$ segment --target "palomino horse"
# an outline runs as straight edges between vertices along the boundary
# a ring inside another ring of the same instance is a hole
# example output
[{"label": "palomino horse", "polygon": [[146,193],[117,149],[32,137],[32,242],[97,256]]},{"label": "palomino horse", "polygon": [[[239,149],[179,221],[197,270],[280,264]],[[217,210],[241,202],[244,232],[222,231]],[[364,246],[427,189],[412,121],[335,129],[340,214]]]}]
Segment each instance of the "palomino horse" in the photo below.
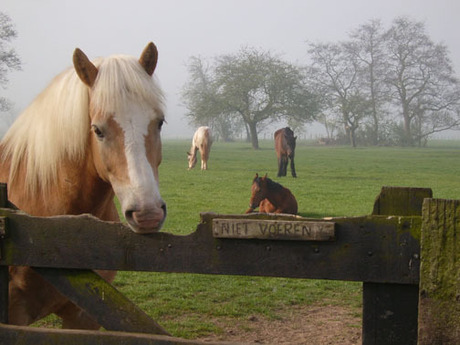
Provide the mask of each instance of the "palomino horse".
[{"label": "palomino horse", "polygon": [[206,126],[203,126],[198,128],[194,134],[191,147],[187,153],[188,157],[188,170],[192,169],[196,165],[197,159],[197,150],[201,151],[200,152],[201,158],[201,170],[207,170],[207,163],[212,143],[212,137],[210,128]]},{"label": "palomino horse", "polygon": [[293,177],[297,177],[295,170],[294,157],[295,156],[296,138],[292,130],[288,127],[277,130],[274,135],[275,144],[275,148],[278,160],[278,177],[286,176],[287,172],[287,166],[290,158],[291,164],[291,173]]},{"label": "palomino horse", "polygon": [[249,209],[245,213],[252,213],[258,206],[261,213],[278,213],[297,214],[298,208],[297,202],[290,190],[275,182],[268,178],[267,175],[260,177],[256,173],[251,189],[252,195],[250,199]]},{"label": "palomino horse", "polygon": [[[22,210],[32,215],[43,216],[90,213],[103,220],[112,221],[119,220],[113,197],[118,196],[122,211],[131,229],[137,233],[150,233],[160,230],[166,215],[166,206],[160,195],[158,184],[158,167],[161,161],[161,143],[160,132],[164,119],[162,92],[152,77],[157,63],[158,51],[153,43],[149,43],[139,59],[127,56],[116,56],[98,59],[92,63],[81,50],[76,49],[73,56],[74,67],[59,74],[16,120],[0,144],[0,181],[8,183],[10,200]],[[9,291],[9,323],[19,325],[27,325],[53,312],[62,318],[64,328],[77,328],[96,329],[100,326],[80,309],[62,296],[29,267],[11,267]],[[110,281],[114,278],[116,272],[100,272],[101,276]]]}]

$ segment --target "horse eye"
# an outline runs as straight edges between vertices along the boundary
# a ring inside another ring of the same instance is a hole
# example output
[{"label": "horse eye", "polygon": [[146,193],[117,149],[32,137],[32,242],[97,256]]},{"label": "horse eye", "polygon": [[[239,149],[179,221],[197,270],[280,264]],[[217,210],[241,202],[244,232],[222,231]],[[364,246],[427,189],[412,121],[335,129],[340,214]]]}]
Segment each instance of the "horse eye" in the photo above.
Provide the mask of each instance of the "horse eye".
[{"label": "horse eye", "polygon": [[158,123],[158,128],[160,131],[164,123],[164,120],[160,120]]},{"label": "horse eye", "polygon": [[98,139],[102,140],[104,138],[104,134],[103,133],[96,125],[92,125],[92,128]]}]

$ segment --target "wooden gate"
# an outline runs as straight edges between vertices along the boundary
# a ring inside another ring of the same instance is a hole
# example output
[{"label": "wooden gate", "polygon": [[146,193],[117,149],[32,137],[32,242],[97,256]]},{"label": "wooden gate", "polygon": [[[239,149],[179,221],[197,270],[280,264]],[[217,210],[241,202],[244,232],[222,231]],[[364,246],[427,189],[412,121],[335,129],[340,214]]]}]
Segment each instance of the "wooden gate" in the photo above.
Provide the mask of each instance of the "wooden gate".
[{"label": "wooden gate", "polygon": [[[460,344],[460,276],[459,259],[460,237],[457,226],[460,202],[432,199],[431,189],[384,187],[377,198],[371,216],[313,219],[282,215],[221,215],[210,213],[203,214],[195,232],[186,236],[158,233],[150,235],[137,235],[122,224],[103,222],[89,216],[32,217],[10,207],[6,198],[6,187],[2,186],[0,198],[0,219],[0,344],[196,344],[200,342],[170,337],[162,327],[91,270],[95,269],[263,276],[308,279],[331,279],[363,282],[363,344]],[[7,325],[8,269],[10,265],[31,266],[63,294],[86,311],[105,328],[108,332],[40,329]]]}]

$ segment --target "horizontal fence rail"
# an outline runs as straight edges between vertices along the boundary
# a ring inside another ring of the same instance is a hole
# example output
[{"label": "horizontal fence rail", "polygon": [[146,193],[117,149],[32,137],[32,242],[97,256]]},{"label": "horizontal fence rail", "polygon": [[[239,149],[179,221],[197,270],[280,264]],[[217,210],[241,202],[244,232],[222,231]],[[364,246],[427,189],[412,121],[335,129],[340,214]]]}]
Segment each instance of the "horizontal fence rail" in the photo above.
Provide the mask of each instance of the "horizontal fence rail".
[{"label": "horizontal fence rail", "polygon": [[160,335],[120,332],[107,332],[80,330],[44,329],[38,328],[4,325],[0,324],[0,344],[5,345],[13,344],[30,345],[121,345],[216,345],[221,345],[230,344],[223,342],[206,342],[190,340]]},{"label": "horizontal fence rail", "polygon": [[[418,238],[420,233],[421,217],[391,216],[372,216],[328,219],[323,222],[335,224],[335,239],[323,241],[299,241],[260,239],[217,238],[213,236],[213,220],[237,220],[241,223],[257,220],[262,224],[267,221],[290,221],[294,223],[309,220],[301,217],[255,215],[221,215],[206,213],[201,215],[201,222],[194,233],[186,236],[178,236],[166,233],[139,235],[132,232],[126,226],[116,223],[103,222],[89,215],[49,217],[33,217],[19,211],[8,209],[0,209],[0,216],[7,220],[7,230],[1,245],[0,265],[15,265],[39,267],[168,272],[235,275],[245,275],[359,281],[382,283],[419,284],[419,260],[420,248]],[[314,219],[316,224],[323,220]]]}]

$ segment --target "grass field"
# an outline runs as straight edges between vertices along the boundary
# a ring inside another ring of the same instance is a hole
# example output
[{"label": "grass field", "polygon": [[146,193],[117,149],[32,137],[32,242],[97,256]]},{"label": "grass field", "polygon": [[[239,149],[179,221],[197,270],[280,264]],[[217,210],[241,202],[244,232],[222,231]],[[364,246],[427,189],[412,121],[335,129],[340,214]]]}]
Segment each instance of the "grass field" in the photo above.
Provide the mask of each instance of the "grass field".
[{"label": "grass field", "polygon": [[[199,221],[199,213],[207,211],[231,214],[244,213],[248,206],[251,182],[255,173],[265,174],[289,188],[297,198],[300,215],[310,217],[366,215],[371,213],[374,201],[382,186],[431,187],[436,198],[460,199],[460,182],[457,175],[460,170],[460,142],[432,142],[428,148],[360,148],[316,146],[300,142],[297,147],[296,160],[297,179],[290,177],[276,178],[277,164],[272,142],[261,142],[261,150],[253,151],[248,143],[214,143],[212,150],[208,171],[187,170],[186,152],[189,147],[189,141],[164,141],[163,160],[160,170],[160,185],[161,193],[168,206],[168,217],[163,231],[179,234],[186,234],[194,231]],[[277,319],[282,312],[294,305],[342,305],[360,314],[361,300],[361,283],[351,282],[241,277],[120,272],[114,284],[118,288],[175,336],[193,338],[223,331],[213,322],[217,317],[229,322],[260,316]]]}]

